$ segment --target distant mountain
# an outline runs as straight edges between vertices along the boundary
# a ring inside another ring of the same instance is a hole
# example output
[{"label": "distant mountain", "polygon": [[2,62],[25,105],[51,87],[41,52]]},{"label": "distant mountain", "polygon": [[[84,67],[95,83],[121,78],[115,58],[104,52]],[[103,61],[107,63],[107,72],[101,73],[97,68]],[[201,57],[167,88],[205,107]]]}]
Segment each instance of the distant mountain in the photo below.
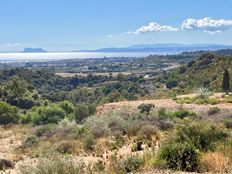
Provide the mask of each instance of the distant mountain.
[{"label": "distant mountain", "polygon": [[41,48],[25,48],[23,51],[23,53],[42,53],[47,52],[47,51]]},{"label": "distant mountain", "polygon": [[149,52],[168,53],[177,53],[189,51],[203,51],[210,50],[210,51],[214,50],[223,49],[232,48],[232,45],[225,45],[207,44],[194,44],[190,45],[180,44],[144,44],[140,45],[136,45],[128,47],[120,48],[103,48],[95,50],[81,50],[76,52]]}]

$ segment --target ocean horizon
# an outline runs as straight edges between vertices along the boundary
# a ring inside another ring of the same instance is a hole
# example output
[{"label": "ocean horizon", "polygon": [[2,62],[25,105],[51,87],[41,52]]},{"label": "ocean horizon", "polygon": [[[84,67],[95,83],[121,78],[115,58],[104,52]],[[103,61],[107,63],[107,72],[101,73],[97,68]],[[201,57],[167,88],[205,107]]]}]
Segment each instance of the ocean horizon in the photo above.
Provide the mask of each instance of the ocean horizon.
[{"label": "ocean horizon", "polygon": [[151,55],[171,55],[176,54],[178,53],[164,52],[115,52],[108,53],[98,52],[46,52],[44,53],[0,53],[0,62],[4,63],[11,62],[22,62],[41,61],[52,61],[56,60],[75,59],[79,59],[98,58],[104,58],[123,57],[145,57]]}]

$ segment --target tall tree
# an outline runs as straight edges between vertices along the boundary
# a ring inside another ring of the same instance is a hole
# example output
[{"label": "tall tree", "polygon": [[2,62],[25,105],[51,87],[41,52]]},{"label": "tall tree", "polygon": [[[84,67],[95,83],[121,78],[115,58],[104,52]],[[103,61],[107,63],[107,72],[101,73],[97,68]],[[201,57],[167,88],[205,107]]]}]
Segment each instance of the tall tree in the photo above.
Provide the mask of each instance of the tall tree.
[{"label": "tall tree", "polygon": [[230,90],[230,75],[228,71],[228,69],[225,69],[223,77],[222,88],[225,93],[228,94]]}]

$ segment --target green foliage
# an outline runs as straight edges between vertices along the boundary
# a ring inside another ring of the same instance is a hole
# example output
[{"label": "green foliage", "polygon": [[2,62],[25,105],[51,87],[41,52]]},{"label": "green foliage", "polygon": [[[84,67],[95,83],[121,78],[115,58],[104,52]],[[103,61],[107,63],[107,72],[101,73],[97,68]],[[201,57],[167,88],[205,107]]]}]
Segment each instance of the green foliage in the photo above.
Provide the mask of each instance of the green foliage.
[{"label": "green foliage", "polygon": [[17,123],[17,122],[19,118],[18,109],[15,107],[11,106],[8,104],[4,102],[0,102],[0,125],[2,124],[4,125],[12,123]]},{"label": "green foliage", "polygon": [[182,108],[183,109],[180,109],[176,111],[173,113],[173,117],[179,118],[182,119],[186,117],[191,116],[193,117],[197,115],[196,114],[195,112],[192,112]]},{"label": "green foliage", "polygon": [[147,116],[148,114],[149,116],[151,109],[155,107],[155,105],[151,104],[142,104],[138,106],[138,109],[141,111],[139,112],[143,114],[144,112]]},{"label": "green foliage", "polygon": [[96,106],[94,105],[89,105],[83,104],[81,105],[80,105],[76,108],[74,110],[74,114],[76,122],[78,123],[90,116],[94,114],[96,110]]},{"label": "green foliage", "polygon": [[225,128],[232,129],[232,119],[230,118],[231,119],[227,118],[229,119],[224,120],[224,125],[227,127]]},{"label": "green foliage", "polygon": [[171,80],[167,82],[166,85],[167,88],[170,89],[174,88],[178,86],[178,81],[174,80]]},{"label": "green foliage", "polygon": [[208,112],[209,115],[213,115],[218,113],[219,111],[220,113],[220,108],[216,107],[214,107],[210,108],[210,110]]},{"label": "green foliage", "polygon": [[71,114],[74,110],[74,105],[70,102],[66,100],[61,102],[58,104],[59,107],[64,110],[66,114]]},{"label": "green foliage", "polygon": [[141,168],[141,167],[143,164],[142,158],[141,160],[138,156],[130,156],[128,157],[124,160],[123,161],[122,165],[125,172],[127,173],[134,172]]},{"label": "green foliage", "polygon": [[184,120],[182,124],[180,124],[177,128],[175,138],[177,143],[178,142],[188,142],[191,144],[192,144],[198,149],[202,151],[206,151],[211,150],[214,148],[214,143],[221,141],[224,141],[228,135],[225,132],[225,131],[215,126],[215,125],[192,121],[189,122],[189,120]]},{"label": "green foliage", "polygon": [[42,136],[51,134],[53,129],[55,128],[55,125],[47,124],[48,125],[43,125],[40,127],[36,129],[35,134],[37,137],[42,137]]},{"label": "green foliage", "polygon": [[168,168],[180,170],[185,171],[189,171],[187,172],[193,171],[197,171],[199,166],[199,162],[200,156],[199,152],[191,143],[185,142],[172,142],[174,143],[169,142],[162,147],[159,154],[159,158],[162,162],[163,159]]},{"label": "green foliage", "polygon": [[164,163],[167,167],[179,170],[190,171],[198,171],[201,165],[200,162],[200,156],[201,152],[206,152],[215,149],[215,144],[220,142],[224,142],[226,140],[227,134],[222,130],[214,125],[191,121],[192,120],[184,120],[176,129],[176,131],[168,136],[162,147],[158,156],[158,164],[160,160],[162,166]]},{"label": "green foliage", "polygon": [[90,134],[87,134],[89,135],[85,135],[87,136],[83,138],[84,149],[85,148],[87,150],[93,150],[94,149],[95,141],[94,137]]},{"label": "green foliage", "polygon": [[32,108],[27,114],[26,117],[21,119],[21,122],[24,123],[32,123],[38,125],[51,124],[55,123],[56,124],[60,121],[66,117],[65,111],[64,111],[56,105],[48,105],[48,106]]},{"label": "green foliage", "polygon": [[25,141],[23,143],[22,147],[26,148],[31,147],[35,145],[39,142],[38,138],[36,136],[32,135],[32,136],[27,137]]},{"label": "green foliage", "polygon": [[228,69],[225,69],[223,77],[222,86],[223,91],[228,94],[228,93],[230,90],[230,75]]}]

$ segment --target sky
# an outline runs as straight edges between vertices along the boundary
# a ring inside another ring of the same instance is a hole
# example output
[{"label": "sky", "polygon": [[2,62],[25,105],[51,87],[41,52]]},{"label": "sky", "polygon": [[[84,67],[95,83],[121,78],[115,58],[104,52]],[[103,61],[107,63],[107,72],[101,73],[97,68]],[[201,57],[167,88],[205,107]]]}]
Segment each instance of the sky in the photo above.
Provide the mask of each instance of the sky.
[{"label": "sky", "polygon": [[0,3],[0,51],[19,51],[26,47],[40,47],[50,51],[68,51],[86,49],[94,49],[106,47],[123,47],[140,44],[172,43],[191,44],[203,44],[203,43],[232,45],[232,0],[2,0]]}]

